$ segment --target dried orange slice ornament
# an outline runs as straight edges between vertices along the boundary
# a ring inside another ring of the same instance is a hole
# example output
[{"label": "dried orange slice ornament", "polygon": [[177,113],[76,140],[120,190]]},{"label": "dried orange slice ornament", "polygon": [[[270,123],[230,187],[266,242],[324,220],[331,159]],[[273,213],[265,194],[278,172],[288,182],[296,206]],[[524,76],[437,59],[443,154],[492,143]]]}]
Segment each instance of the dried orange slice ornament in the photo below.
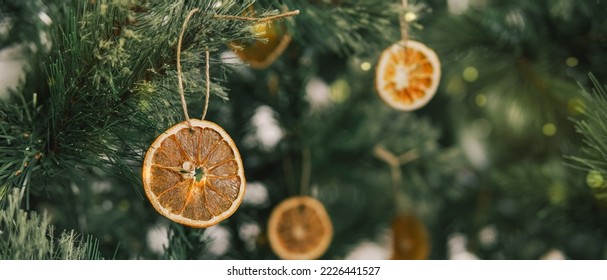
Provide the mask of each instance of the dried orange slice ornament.
[{"label": "dried orange slice ornament", "polygon": [[271,65],[285,50],[291,41],[291,36],[288,32],[285,22],[277,22],[272,21],[268,22],[263,22],[255,24],[253,27],[254,32],[263,40],[230,42],[230,47],[239,58],[250,65],[252,68],[259,69],[264,69]]},{"label": "dried orange slice ornament", "polygon": [[418,109],[424,106],[432,99],[436,92],[440,78],[440,62],[435,52],[420,42],[408,40],[406,41],[399,41],[383,51],[376,67],[376,89],[380,97],[390,106],[395,109],[406,111],[410,111]]},{"label": "dried orange slice ornament", "polygon": [[224,129],[213,122],[195,119],[190,119],[191,129],[186,120],[173,126],[157,137],[148,150],[144,159],[142,172],[143,184],[147,196],[154,208],[162,215],[178,223],[192,227],[200,228],[212,226],[227,218],[233,214],[242,202],[245,191],[245,180],[243,164],[238,150],[234,142]]},{"label": "dried orange slice ornament", "polygon": [[400,214],[393,219],[392,224],[393,239],[391,260],[422,260],[428,258],[430,246],[428,233],[422,222],[417,219],[418,218],[411,214]]},{"label": "dried orange slice ornament", "polygon": [[273,211],[270,217],[268,225],[268,232],[270,244],[273,250],[281,259],[298,260],[303,260],[316,259],[323,255],[330,245],[333,235],[333,229],[331,221],[323,205],[317,200],[311,197],[305,196],[297,196],[285,200],[278,205]]}]

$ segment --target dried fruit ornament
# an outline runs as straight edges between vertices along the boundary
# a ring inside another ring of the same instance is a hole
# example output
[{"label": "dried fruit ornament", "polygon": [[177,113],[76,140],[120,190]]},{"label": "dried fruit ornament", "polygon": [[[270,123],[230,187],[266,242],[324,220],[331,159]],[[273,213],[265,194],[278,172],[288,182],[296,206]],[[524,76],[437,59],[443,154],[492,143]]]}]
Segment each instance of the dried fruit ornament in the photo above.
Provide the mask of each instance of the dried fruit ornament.
[{"label": "dried fruit ornament", "polygon": [[[406,16],[401,16],[400,21],[402,40],[395,43],[383,51],[376,67],[376,73],[375,84],[377,93],[386,104],[395,109],[406,111],[412,111],[420,108],[426,105],[434,96],[438,87],[441,74],[440,62],[435,52],[420,42],[409,40],[408,33],[408,21]],[[402,0],[403,10],[407,10],[407,0]]]},{"label": "dried fruit ornament", "polygon": [[390,106],[395,109],[406,111],[410,111],[418,109],[427,104],[434,96],[438,87],[440,76],[440,64],[437,56],[434,51],[419,42],[409,40],[397,42],[382,52],[376,70],[376,89],[380,97]]},{"label": "dried fruit ornament", "polygon": [[[322,256],[328,248],[333,238],[333,226],[330,218],[323,204],[318,200],[308,195],[309,194],[311,170],[311,149],[305,147],[302,151],[302,160],[301,183],[298,195],[286,199],[279,203],[272,211],[267,225],[268,239],[271,247],[275,254],[282,259],[297,260],[305,260],[316,259]],[[296,187],[293,185],[289,185],[289,189],[294,193]],[[293,182],[288,179],[287,182]]]},{"label": "dried fruit ornament", "polygon": [[245,191],[245,180],[243,164],[238,150],[234,142],[226,132],[218,125],[213,122],[195,119],[178,123],[157,137],[146,153],[143,165],[142,175],[145,192],[153,207],[162,215],[178,223],[197,228],[212,226],[232,215],[239,206],[243,199]]},{"label": "dried fruit ornament", "polygon": [[260,40],[250,41],[242,41],[230,43],[230,47],[239,58],[250,65],[250,67],[257,69],[263,69],[269,66],[284,52],[291,41],[292,38],[287,29],[285,22],[262,22],[254,25],[253,28],[255,33],[259,35]]},{"label": "dried fruit ornament", "polygon": [[175,222],[192,227],[200,228],[214,225],[227,218],[233,214],[242,202],[245,191],[245,180],[243,164],[238,150],[234,142],[225,130],[215,123],[204,120],[208,106],[210,94],[209,59],[209,50],[206,51],[206,101],[201,120],[189,118],[184,95],[180,59],[182,38],[190,18],[199,9],[194,9],[186,16],[177,45],[177,72],[179,89],[185,120],[173,126],[157,137],[146,152],[142,169],[142,177],[143,185],[146,195],[153,206],[159,213]]},{"label": "dried fruit ornament", "polygon": [[293,260],[306,260],[317,259],[325,253],[331,242],[333,235],[333,228],[330,218],[321,202],[309,196],[296,196],[282,201],[272,212],[268,224],[268,236],[272,250],[282,259]]},{"label": "dried fruit ornament", "polygon": [[[212,226],[231,216],[238,208],[244,197],[246,182],[242,160],[234,141],[223,128],[212,122],[204,120],[207,110],[210,96],[209,51],[206,51],[206,99],[201,119],[189,119],[183,86],[180,60],[182,40],[189,20],[199,9],[193,9],[186,15],[177,44],[177,74],[179,90],[185,121],[179,123],[170,128],[156,138],[147,151],[142,165],[142,181],[146,195],[155,209],[164,216],[180,224],[200,228]],[[257,21],[263,22],[282,17],[295,15],[300,12],[296,10],[282,14],[265,18],[252,18],[224,15],[214,15],[215,18]]]},{"label": "dried fruit ornament", "polygon": [[[229,46],[240,59],[250,65],[250,67],[257,69],[264,69],[271,65],[286,49],[291,41],[292,37],[288,30],[286,23],[283,21],[273,21],[271,16],[270,20],[266,19],[260,20],[252,26],[254,33],[258,36],[258,40],[242,41],[235,41],[230,43]],[[248,13],[254,14],[252,6]]]},{"label": "dried fruit ornament", "polygon": [[413,204],[407,195],[398,188],[403,184],[401,167],[406,164],[418,158],[419,156],[416,150],[411,150],[400,155],[396,155],[381,145],[377,145],[374,149],[374,155],[379,159],[387,163],[391,171],[393,195],[397,215],[393,218],[391,226],[392,234],[391,259],[396,260],[416,260],[427,259],[429,254],[430,246],[429,234],[423,222],[418,219],[412,208]]},{"label": "dried fruit ornament", "polygon": [[428,233],[425,226],[417,217],[410,213],[402,213],[394,217],[391,225],[392,237],[391,260],[423,260],[428,258],[430,246]]}]

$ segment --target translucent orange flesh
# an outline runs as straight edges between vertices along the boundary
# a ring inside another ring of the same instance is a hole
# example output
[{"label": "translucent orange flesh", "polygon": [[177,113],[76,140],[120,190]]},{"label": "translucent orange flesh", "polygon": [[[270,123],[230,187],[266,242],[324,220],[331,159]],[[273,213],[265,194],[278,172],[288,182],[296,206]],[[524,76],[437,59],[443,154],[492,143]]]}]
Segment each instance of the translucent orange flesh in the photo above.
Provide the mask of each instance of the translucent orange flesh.
[{"label": "translucent orange flesh", "polygon": [[[391,94],[397,100],[405,104],[411,104],[425,95],[425,91],[429,89],[432,83],[432,74],[435,70],[429,60],[422,52],[409,48],[396,52],[389,53],[389,62],[386,67],[383,78],[384,83],[383,89]],[[399,66],[406,67],[408,74],[408,86],[403,88],[397,88],[398,81],[397,70]]]},{"label": "translucent orange flesh", "polygon": [[[167,209],[172,213],[187,218],[197,220],[208,220],[228,210],[238,195],[240,186],[243,179],[238,174],[238,166],[234,153],[227,142],[214,129],[195,127],[192,129],[184,128],[164,140],[153,156],[153,163],[151,167],[151,191],[157,198],[161,206]],[[188,171],[197,170],[202,173],[199,180],[194,176],[188,175]]]},{"label": "translucent orange flesh", "polygon": [[429,251],[429,247],[428,234],[423,224],[415,217],[411,215],[400,215],[395,218],[392,223],[393,236],[394,240],[392,247],[392,259],[399,260],[418,260],[427,259]]},{"label": "translucent orange flesh", "polygon": [[320,218],[314,209],[304,205],[292,208],[285,211],[281,215],[277,230],[278,232],[279,241],[285,249],[293,253],[306,253],[316,248],[323,238],[326,233]]},{"label": "translucent orange flesh", "polygon": [[261,38],[266,39],[262,41],[258,40],[247,42],[232,42],[232,50],[244,61],[251,63],[265,63],[268,58],[271,57],[280,44],[281,40],[280,35],[285,32],[284,30],[284,25],[272,24],[263,23],[255,26],[256,33],[261,34]]}]

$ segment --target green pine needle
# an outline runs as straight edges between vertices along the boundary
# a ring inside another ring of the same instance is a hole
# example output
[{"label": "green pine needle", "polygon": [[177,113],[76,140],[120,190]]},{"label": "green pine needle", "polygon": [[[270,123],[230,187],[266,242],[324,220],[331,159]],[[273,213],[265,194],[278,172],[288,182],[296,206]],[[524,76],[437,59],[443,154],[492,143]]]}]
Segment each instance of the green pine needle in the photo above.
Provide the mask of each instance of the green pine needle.
[{"label": "green pine needle", "polygon": [[582,155],[570,157],[578,167],[587,170],[592,170],[597,171],[604,176],[607,175],[607,88],[599,82],[595,75],[589,75],[593,85],[592,91],[583,90],[582,95],[585,101],[585,106],[583,110],[585,118],[576,121],[576,131],[584,136],[584,146],[582,149]]},{"label": "green pine needle", "polygon": [[8,202],[0,211],[0,259],[41,260],[52,260],[63,259],[67,260],[98,259],[102,258],[98,250],[99,241],[89,235],[84,241],[80,239],[78,234],[74,230],[68,231],[64,231],[56,238],[53,227],[50,223],[50,219],[46,213],[40,214],[34,211],[27,212],[21,209],[20,206],[24,196],[24,189],[14,189],[8,196]]}]

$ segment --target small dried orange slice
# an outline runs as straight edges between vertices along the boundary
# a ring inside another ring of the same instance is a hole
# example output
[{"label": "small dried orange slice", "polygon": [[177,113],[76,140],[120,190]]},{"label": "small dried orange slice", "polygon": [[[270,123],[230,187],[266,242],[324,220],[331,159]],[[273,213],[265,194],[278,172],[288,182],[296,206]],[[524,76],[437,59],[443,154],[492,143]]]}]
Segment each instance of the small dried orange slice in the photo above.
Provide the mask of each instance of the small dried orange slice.
[{"label": "small dried orange slice", "polygon": [[397,42],[383,51],[376,67],[376,89],[380,97],[390,106],[395,109],[406,111],[410,111],[418,109],[427,104],[435,94],[440,80],[440,62],[435,52],[420,42],[408,40]]},{"label": "small dried orange slice", "polygon": [[144,159],[142,173],[143,185],[147,196],[154,208],[162,215],[178,223],[197,228],[208,227],[216,224],[232,215],[242,202],[245,191],[245,180],[243,164],[238,150],[234,142],[224,129],[212,122],[190,118],[191,130],[187,121],[176,124],[157,137],[148,150]]},{"label": "small dried orange slice", "polygon": [[323,205],[317,200],[311,197],[305,196],[297,196],[283,201],[274,209],[270,217],[268,225],[268,234],[271,247],[276,254],[282,259],[301,260],[317,259],[327,250],[331,242],[333,234],[333,229],[331,221]]},{"label": "small dried orange slice", "polygon": [[413,215],[411,214],[402,214],[395,217],[392,222],[393,243],[392,244],[392,260],[420,260],[427,259],[430,251],[429,235],[424,224]]},{"label": "small dried orange slice", "polygon": [[238,41],[230,43],[230,47],[239,58],[250,65],[252,68],[259,69],[263,69],[269,66],[285,51],[291,40],[291,36],[287,31],[287,25],[283,22],[262,22],[253,26],[254,31],[263,41],[259,40],[251,41]]}]

